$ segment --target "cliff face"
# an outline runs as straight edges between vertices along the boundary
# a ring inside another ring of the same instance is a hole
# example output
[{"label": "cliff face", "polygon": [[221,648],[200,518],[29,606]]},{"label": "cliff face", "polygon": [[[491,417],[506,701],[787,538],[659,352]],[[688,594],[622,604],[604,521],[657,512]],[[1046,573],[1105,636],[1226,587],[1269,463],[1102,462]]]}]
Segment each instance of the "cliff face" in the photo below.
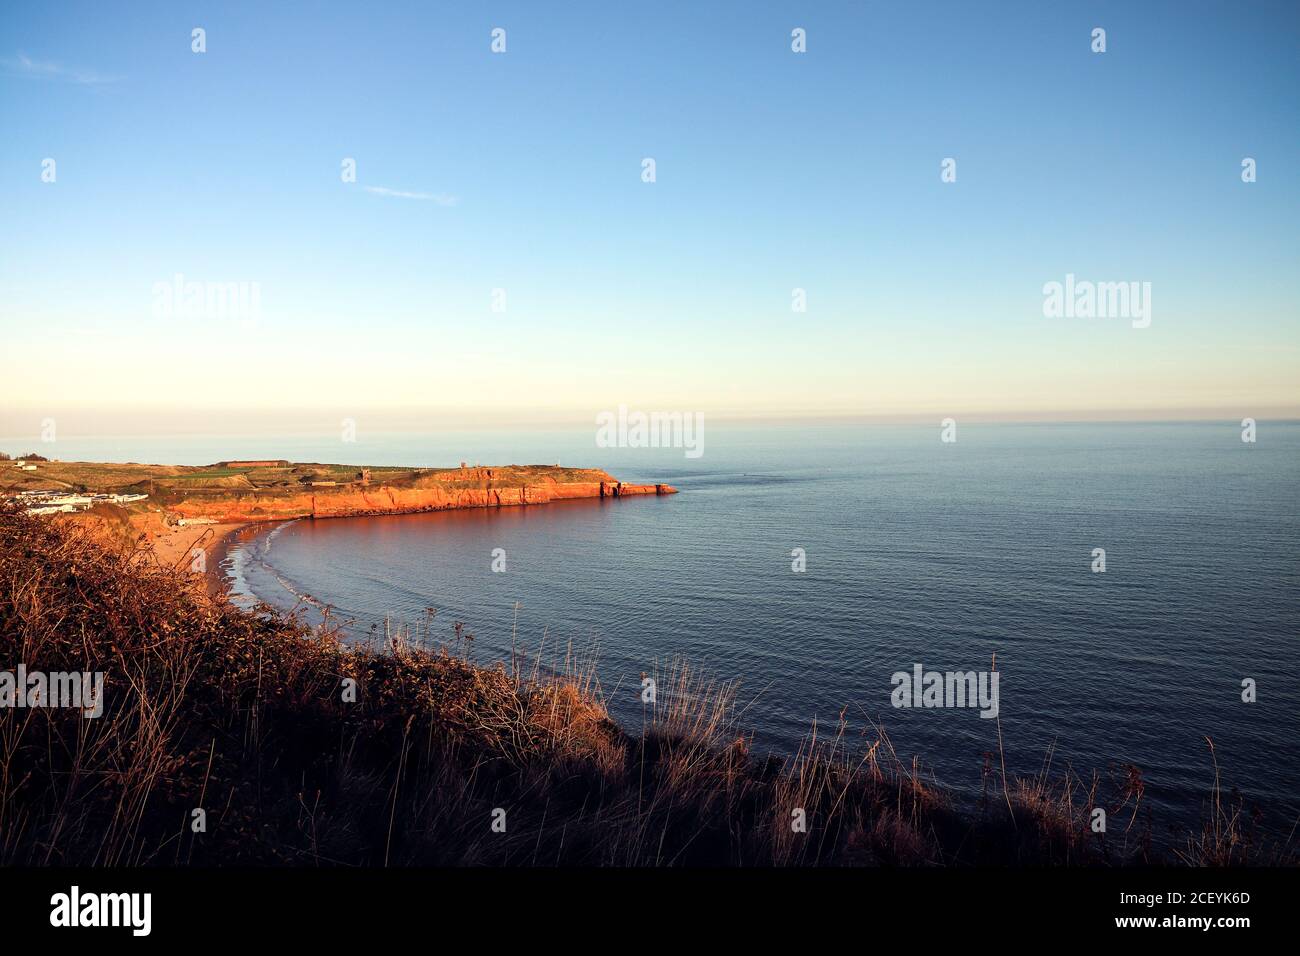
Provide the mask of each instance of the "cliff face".
[{"label": "cliff face", "polygon": [[601,472],[596,480],[563,482],[547,478],[529,484],[505,484],[488,477],[486,473],[473,482],[458,481],[445,484],[422,482],[417,486],[378,485],[304,489],[296,492],[187,497],[167,509],[186,518],[207,518],[222,522],[280,520],[304,517],[319,518],[412,513],[459,509],[546,504],[552,500],[674,494],[677,489],[665,484],[634,485],[621,482]]}]

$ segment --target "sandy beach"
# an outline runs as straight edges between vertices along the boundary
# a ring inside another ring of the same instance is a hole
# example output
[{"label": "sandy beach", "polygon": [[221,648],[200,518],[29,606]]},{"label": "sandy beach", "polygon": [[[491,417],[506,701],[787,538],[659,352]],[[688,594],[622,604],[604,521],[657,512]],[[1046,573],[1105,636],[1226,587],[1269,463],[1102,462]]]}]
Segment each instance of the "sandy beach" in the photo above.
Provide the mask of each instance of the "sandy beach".
[{"label": "sandy beach", "polygon": [[194,549],[200,549],[204,555],[201,570],[194,572],[203,574],[206,587],[213,593],[225,590],[227,582],[221,566],[231,546],[239,540],[240,533],[258,526],[256,522],[232,522],[207,525],[194,525],[166,527],[150,535],[155,556],[160,564],[184,567],[195,559]]}]

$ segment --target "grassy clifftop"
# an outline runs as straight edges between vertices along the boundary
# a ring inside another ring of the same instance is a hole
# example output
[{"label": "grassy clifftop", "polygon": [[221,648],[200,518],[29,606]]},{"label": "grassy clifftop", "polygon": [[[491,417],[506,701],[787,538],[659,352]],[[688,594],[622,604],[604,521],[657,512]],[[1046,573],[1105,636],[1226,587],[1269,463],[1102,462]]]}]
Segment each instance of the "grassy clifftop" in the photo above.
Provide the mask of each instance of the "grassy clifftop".
[{"label": "grassy clifftop", "polygon": [[[412,637],[430,649],[417,649],[399,636],[388,653],[348,649],[329,631],[312,630],[268,609],[246,613],[156,564],[149,553],[101,545],[85,527],[0,511],[0,670],[104,672],[104,714],[90,719],[71,709],[0,707],[0,864],[210,864],[368,865],[467,864],[702,865],[1037,863],[1119,864],[1149,859],[1139,783],[1043,779],[1001,781],[986,774],[986,800],[965,814],[895,757],[883,732],[871,742],[847,741],[841,727],[811,737],[799,755],[786,761],[755,757],[734,723],[731,689],[702,682],[682,666],[660,676],[658,705],[647,709],[645,730],[632,735],[614,724],[582,673],[549,676],[533,663],[479,667],[463,657],[464,627],[452,624],[449,645],[437,646],[432,626]],[[1225,804],[1171,861],[1198,863],[1294,861],[1293,853],[1254,844],[1239,815]],[[1093,805],[1111,810],[1110,835],[1092,834],[1087,820]]]},{"label": "grassy clifftop", "polygon": [[422,468],[286,462],[270,466],[230,463],[202,466],[158,465],[151,464],[39,461],[34,472],[19,469],[11,462],[0,462],[0,491],[11,493],[29,490],[58,490],[68,492],[125,493],[132,492],[151,493],[158,499],[251,492],[268,495],[293,494],[315,483],[329,483],[336,486],[361,485],[364,478],[368,485],[404,488],[439,486],[454,489],[495,485],[524,485],[549,481],[567,483],[615,480],[602,470],[539,465],[450,468]]}]

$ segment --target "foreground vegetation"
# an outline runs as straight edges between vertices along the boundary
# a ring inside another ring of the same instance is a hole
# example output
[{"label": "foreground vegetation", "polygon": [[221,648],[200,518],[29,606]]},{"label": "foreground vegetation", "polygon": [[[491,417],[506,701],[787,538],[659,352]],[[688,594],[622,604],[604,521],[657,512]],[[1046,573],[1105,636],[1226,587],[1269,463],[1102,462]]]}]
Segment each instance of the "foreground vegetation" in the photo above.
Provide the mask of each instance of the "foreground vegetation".
[{"label": "foreground vegetation", "polygon": [[[466,661],[461,627],[452,646],[422,651],[396,635],[385,652],[350,649],[328,627],[312,630],[269,608],[243,612],[124,541],[113,545],[83,525],[35,518],[0,509],[0,670],[105,672],[104,714],[91,720],[68,708],[0,708],[0,865],[288,864],[293,865],[657,865],[1294,863],[1295,849],[1258,840],[1237,802],[1212,793],[1205,827],[1163,858],[1155,858],[1137,771],[1086,781],[1066,772],[1007,780],[993,754],[978,807],[962,810],[896,756],[883,730],[864,746],[841,727],[810,734],[799,754],[785,761],[756,757],[735,725],[732,688],[708,684],[680,665],[662,676],[643,730],[631,735],[611,722],[587,672],[565,665],[556,676],[522,653],[490,670]],[[1109,815],[1108,834],[1092,833],[1090,811],[1100,805]],[[792,825],[800,809],[807,819],[804,833]]]}]

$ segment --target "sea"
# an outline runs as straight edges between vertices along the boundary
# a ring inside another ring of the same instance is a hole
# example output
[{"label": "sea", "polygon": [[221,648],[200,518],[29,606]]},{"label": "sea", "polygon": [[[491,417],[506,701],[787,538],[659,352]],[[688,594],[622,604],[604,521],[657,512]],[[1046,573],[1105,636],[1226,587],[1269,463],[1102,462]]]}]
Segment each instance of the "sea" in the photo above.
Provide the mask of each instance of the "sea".
[{"label": "sea", "polygon": [[[935,425],[710,425],[695,458],[681,448],[598,448],[593,429],[358,435],[356,442],[306,436],[72,440],[58,457],[194,463],[249,456],[381,465],[544,464],[603,468],[627,482],[669,482],[680,494],[399,516],[274,523],[231,549],[224,563],[236,598],[330,619],[355,642],[384,644],[394,633],[467,652],[479,663],[520,660],[561,668],[569,658],[591,669],[614,717],[635,727],[643,718],[643,680],[685,663],[704,680],[735,686],[735,723],[754,751],[788,757],[816,733],[823,739],[843,722],[848,751],[861,753],[883,728],[899,758],[962,799],[975,799],[991,765],[1024,776],[1065,770],[1118,783],[1138,767],[1144,787],[1140,811],[1162,838],[1202,821],[1216,778],[1284,835],[1300,812],[1300,423],[1261,421],[1253,442],[1243,441],[1241,422],[961,424],[949,442]],[[996,718],[991,703],[912,694],[919,673],[997,674]]]}]

